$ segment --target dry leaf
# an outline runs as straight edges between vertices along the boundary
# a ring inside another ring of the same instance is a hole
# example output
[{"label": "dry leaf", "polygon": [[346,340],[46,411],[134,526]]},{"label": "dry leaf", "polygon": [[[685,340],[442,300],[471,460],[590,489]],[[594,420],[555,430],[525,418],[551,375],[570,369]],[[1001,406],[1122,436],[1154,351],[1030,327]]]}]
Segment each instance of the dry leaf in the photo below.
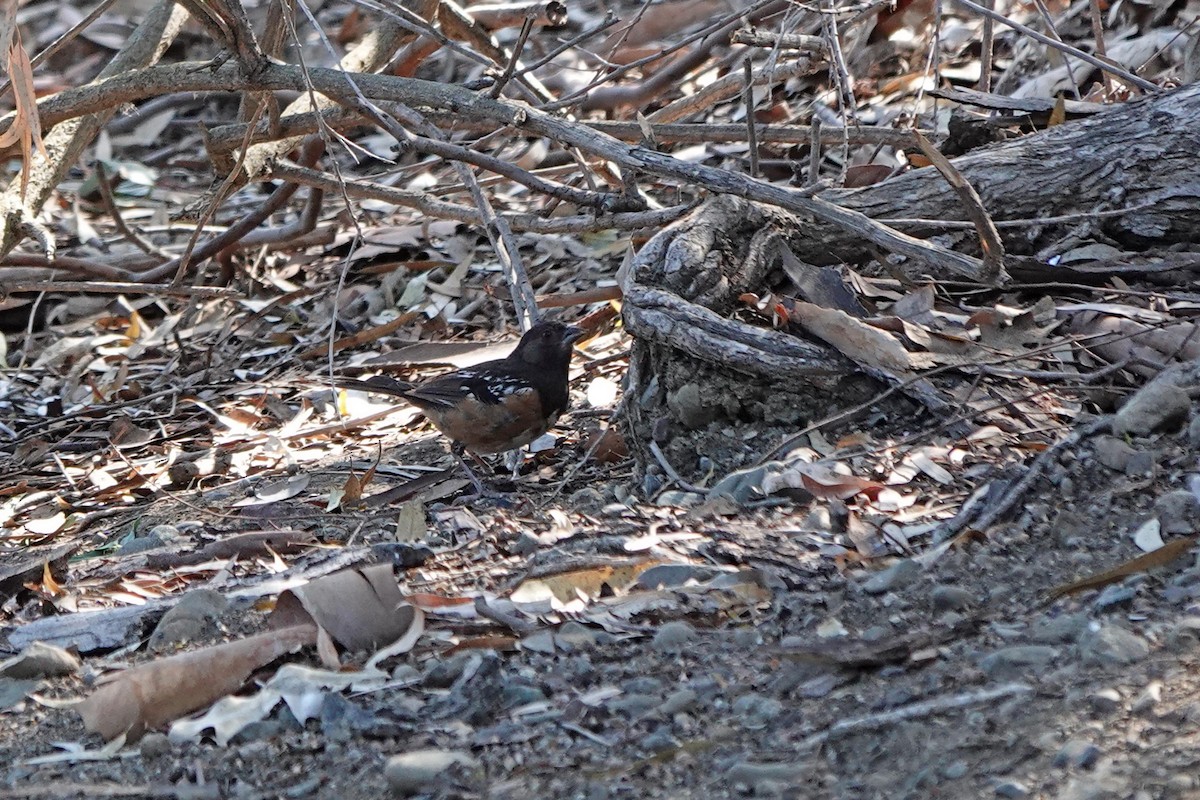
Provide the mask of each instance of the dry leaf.
[{"label": "dry leaf", "polygon": [[1089,589],[1100,588],[1130,576],[1168,565],[1188,553],[1197,542],[1197,535],[1171,541],[1158,549],[1125,562],[1107,571],[1053,588],[1047,594],[1048,601]]},{"label": "dry leaf", "polygon": [[404,601],[390,564],[377,564],[359,569],[343,570],[282,593],[268,622],[272,627],[286,627],[307,622],[315,623],[345,648],[352,651],[372,650],[395,641],[411,629],[416,617],[416,609]]},{"label": "dry leaf", "polygon": [[157,728],[190,712],[208,706],[216,700],[240,689],[254,670],[315,641],[316,629],[310,623],[276,630],[245,639],[174,656],[130,669],[109,677],[100,688],[76,706],[88,731],[100,733],[107,741],[126,732],[132,742],[148,729]]}]

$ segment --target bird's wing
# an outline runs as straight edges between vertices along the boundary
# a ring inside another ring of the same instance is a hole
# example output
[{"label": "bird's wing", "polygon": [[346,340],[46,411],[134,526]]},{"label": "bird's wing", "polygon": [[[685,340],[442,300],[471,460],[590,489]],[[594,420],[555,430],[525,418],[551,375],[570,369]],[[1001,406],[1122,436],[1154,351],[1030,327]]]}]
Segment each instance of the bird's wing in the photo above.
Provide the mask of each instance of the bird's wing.
[{"label": "bird's wing", "polygon": [[412,384],[400,381],[385,375],[376,375],[364,380],[353,378],[334,377],[333,382],[337,387],[345,389],[379,393],[406,398],[413,388]]},{"label": "bird's wing", "polygon": [[468,398],[472,398],[485,405],[493,405],[501,403],[505,397],[527,386],[525,382],[505,375],[497,370],[475,368],[456,371],[414,387],[406,393],[406,397],[416,402],[423,402],[438,406],[451,407]]}]

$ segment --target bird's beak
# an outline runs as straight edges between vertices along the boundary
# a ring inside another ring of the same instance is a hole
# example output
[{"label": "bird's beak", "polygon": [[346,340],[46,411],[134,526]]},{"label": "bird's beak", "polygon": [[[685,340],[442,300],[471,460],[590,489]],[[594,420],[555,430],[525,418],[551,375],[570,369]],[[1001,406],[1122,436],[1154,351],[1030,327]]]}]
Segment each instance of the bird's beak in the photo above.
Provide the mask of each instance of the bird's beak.
[{"label": "bird's beak", "polygon": [[586,331],[576,326],[569,325],[565,327],[562,338],[564,345],[571,346],[586,335]]}]

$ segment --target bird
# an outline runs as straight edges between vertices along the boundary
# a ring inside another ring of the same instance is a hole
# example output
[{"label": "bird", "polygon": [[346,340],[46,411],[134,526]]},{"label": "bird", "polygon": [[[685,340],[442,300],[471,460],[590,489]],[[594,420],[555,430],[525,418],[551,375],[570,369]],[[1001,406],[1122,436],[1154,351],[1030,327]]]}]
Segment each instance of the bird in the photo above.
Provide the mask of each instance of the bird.
[{"label": "bird", "polygon": [[479,496],[487,494],[482,483],[463,459],[464,450],[479,454],[491,454],[515,450],[532,442],[552,427],[568,406],[569,396],[568,372],[574,345],[585,333],[581,328],[556,321],[543,321],[531,326],[508,357],[452,371],[422,383],[408,384],[380,374],[365,380],[334,378],[337,387],[400,397],[420,409],[429,420],[451,443],[451,452],[472,482]]}]

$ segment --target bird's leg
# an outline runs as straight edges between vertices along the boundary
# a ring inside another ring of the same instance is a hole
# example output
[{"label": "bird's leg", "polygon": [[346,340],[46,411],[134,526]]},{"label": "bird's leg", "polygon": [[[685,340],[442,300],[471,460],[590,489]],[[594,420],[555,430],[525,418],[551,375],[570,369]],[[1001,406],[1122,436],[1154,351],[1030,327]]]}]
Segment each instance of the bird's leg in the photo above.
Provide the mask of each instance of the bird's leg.
[{"label": "bird's leg", "polygon": [[514,482],[518,480],[520,475],[520,469],[523,462],[525,453],[523,448],[518,448],[506,452],[504,457],[506,464],[511,470],[511,475]]},{"label": "bird's leg", "polygon": [[487,496],[489,493],[480,479],[470,467],[464,457],[465,449],[459,442],[453,442],[451,448],[451,452],[454,457],[471,482],[476,493],[480,497]]}]

